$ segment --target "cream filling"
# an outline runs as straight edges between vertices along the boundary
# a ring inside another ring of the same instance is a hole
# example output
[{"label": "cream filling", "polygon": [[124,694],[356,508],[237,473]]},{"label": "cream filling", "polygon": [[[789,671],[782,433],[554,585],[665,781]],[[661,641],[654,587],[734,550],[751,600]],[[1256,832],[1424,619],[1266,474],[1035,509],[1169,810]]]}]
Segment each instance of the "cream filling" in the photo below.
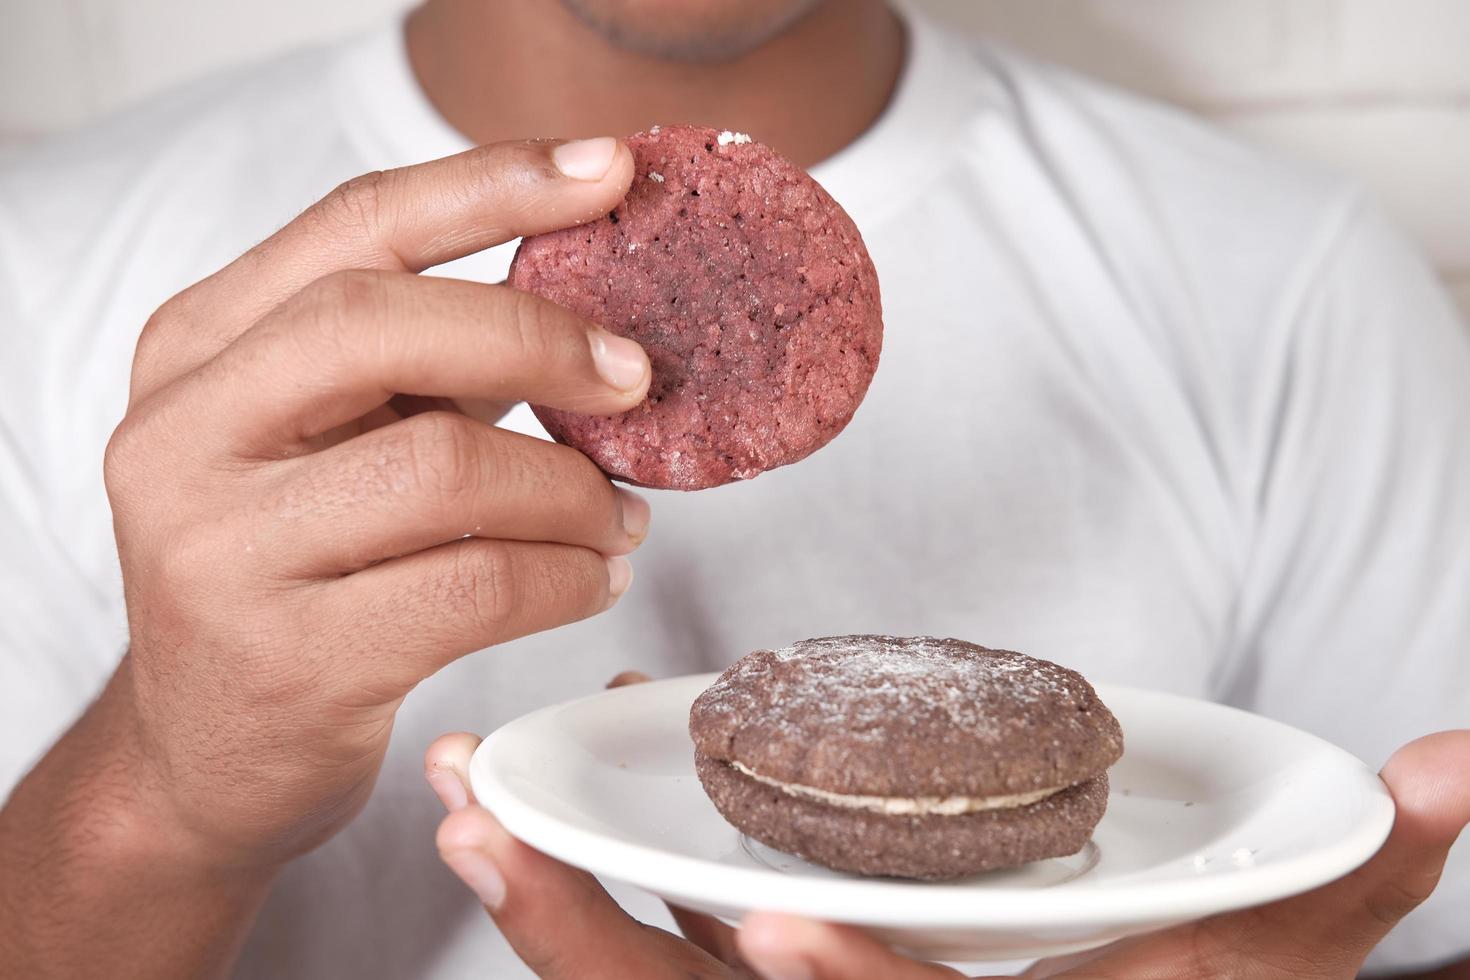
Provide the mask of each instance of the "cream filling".
[{"label": "cream filling", "polygon": [[1028,806],[1068,788],[1064,786],[1023,793],[978,797],[961,795],[951,796],[889,797],[852,794],[841,794],[803,785],[783,782],[760,774],[738,762],[729,762],[733,768],[759,782],[776,788],[789,795],[815,800],[829,805],[853,809],[862,809],[890,815],[955,815]]}]

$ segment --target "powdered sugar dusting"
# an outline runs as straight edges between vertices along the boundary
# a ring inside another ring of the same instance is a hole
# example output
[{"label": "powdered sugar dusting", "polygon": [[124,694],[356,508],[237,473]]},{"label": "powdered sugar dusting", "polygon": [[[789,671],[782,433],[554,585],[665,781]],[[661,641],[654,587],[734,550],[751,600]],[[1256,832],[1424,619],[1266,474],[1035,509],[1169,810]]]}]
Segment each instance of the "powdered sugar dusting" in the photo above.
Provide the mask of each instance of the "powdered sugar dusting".
[{"label": "powdered sugar dusting", "polygon": [[996,709],[1004,705],[1012,717],[1014,705],[1042,702],[1063,706],[1086,696],[1074,673],[1056,665],[1020,654],[931,637],[841,636],[808,640],[780,649],[751,655],[734,665],[702,696],[709,711],[742,713],[757,711],[803,727],[841,724],[853,735],[877,740],[888,737],[888,720],[923,715],[970,735],[996,734]]},{"label": "powdered sugar dusting", "polygon": [[[771,652],[780,663],[799,662],[803,668],[799,683],[784,685],[783,699],[807,699],[833,717],[842,711],[842,716],[859,722],[885,714],[907,714],[917,709],[942,712],[953,725],[972,730],[991,727],[990,710],[997,701],[1032,703],[1042,700],[1071,700],[1074,696],[1065,673],[1055,665],[1013,652],[988,650],[968,644],[957,649],[952,641],[938,641],[933,637],[865,637],[822,637]],[[849,710],[854,703],[863,709],[855,719]]]},{"label": "powdered sugar dusting", "polygon": [[748,144],[752,141],[751,137],[746,134],[727,130],[720,133],[717,137],[718,144],[723,147],[731,144],[738,145]]},{"label": "powdered sugar dusting", "polygon": [[818,638],[775,650],[758,650],[732,665],[693,703],[690,726],[697,752],[716,760],[740,764],[770,779],[840,794],[888,797],[989,796],[1031,792],[1085,781],[1107,768],[1122,753],[1122,736],[1116,722],[1082,675],[1051,662],[951,639],[859,635]]}]

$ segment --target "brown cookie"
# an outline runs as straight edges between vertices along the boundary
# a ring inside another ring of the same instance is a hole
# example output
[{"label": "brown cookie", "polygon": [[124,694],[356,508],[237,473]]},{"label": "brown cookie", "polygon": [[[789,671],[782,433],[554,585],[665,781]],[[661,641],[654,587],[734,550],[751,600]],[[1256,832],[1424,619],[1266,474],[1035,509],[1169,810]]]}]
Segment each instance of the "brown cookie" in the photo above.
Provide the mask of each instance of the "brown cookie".
[{"label": "brown cookie", "polygon": [[1106,808],[1106,769],[1121,756],[1123,741],[1117,721],[1080,674],[1049,662],[951,639],[845,636],[809,640],[779,651],[757,650],[730,667],[692,705],[690,724],[700,779],[718,808],[734,825],[768,844],[839,869],[923,878],[957,876],[1078,850]]},{"label": "brown cookie", "polygon": [[604,219],[523,240],[511,266],[509,284],[545,297],[643,345],[654,366],[646,402],[617,417],[590,416],[532,406],[551,436],[584,452],[609,475],[643,486],[688,490],[715,486],[798,461],[830,441],[851,420],[871,381],[881,349],[881,310],[876,273],[852,220],[809,175],[770,149],[737,134],[692,127],[663,127],[627,139],[637,170],[625,201]]}]

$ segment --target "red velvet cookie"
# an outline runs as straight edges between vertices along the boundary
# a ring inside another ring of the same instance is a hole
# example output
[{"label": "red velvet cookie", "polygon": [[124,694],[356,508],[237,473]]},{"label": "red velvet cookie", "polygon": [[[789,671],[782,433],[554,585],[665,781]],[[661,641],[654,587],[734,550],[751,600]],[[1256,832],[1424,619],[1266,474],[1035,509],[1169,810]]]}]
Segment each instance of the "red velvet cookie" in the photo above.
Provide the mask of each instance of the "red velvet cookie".
[{"label": "red velvet cookie", "polygon": [[774,152],[740,134],[688,127],[658,127],[626,140],[637,164],[632,189],[615,211],[593,223],[524,239],[511,266],[509,284],[551,300],[643,345],[654,367],[648,399],[620,417],[598,417],[532,406],[552,437],[585,453],[609,475],[642,486],[687,490],[717,486],[802,459],[834,438],[852,418],[874,375],[881,347],[881,309],[876,273],[853,221],[810,176]]}]

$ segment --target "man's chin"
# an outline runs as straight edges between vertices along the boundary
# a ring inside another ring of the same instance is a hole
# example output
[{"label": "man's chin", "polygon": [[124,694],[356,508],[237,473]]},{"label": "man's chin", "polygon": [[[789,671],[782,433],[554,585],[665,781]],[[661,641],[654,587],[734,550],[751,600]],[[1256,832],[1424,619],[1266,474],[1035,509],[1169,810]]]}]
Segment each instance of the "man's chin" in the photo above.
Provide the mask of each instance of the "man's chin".
[{"label": "man's chin", "polygon": [[696,62],[734,61],[784,32],[824,0],[638,0],[560,0],[577,19],[616,46],[635,53],[668,60]]}]

